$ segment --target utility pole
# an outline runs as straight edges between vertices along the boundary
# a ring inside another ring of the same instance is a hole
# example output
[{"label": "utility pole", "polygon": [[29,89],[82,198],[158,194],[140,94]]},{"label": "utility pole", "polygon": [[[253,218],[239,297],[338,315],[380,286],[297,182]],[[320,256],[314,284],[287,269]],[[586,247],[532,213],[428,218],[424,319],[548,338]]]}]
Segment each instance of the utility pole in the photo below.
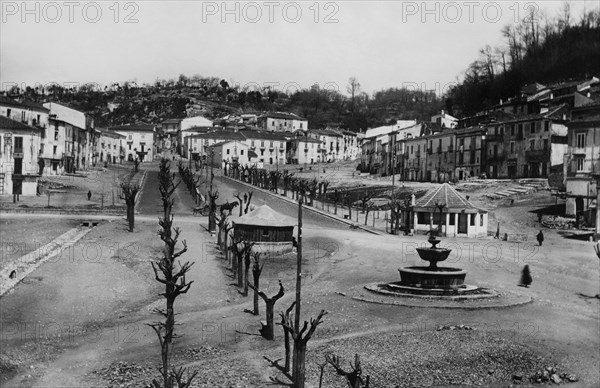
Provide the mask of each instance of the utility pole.
[{"label": "utility pole", "polygon": [[395,167],[396,151],[395,146],[396,134],[393,130],[392,135],[392,190],[391,195],[393,201],[394,196],[395,180]]},{"label": "utility pole", "polygon": [[298,237],[297,242],[298,246],[297,249],[297,266],[296,289],[296,299],[295,326],[298,333],[300,329],[301,295],[301,287],[302,275],[301,271],[302,261],[302,213],[303,195],[300,195],[298,202]]}]

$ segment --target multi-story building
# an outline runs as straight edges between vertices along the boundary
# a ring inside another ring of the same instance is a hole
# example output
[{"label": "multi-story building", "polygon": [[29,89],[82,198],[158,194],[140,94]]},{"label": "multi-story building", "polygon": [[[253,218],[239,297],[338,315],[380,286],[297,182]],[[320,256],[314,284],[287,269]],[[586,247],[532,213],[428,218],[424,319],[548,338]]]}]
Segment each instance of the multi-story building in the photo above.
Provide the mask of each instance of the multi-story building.
[{"label": "multi-story building", "polygon": [[288,136],[280,133],[265,131],[245,130],[240,133],[246,138],[246,143],[249,147],[251,151],[255,152],[257,156],[257,161],[265,164],[274,165],[286,165],[286,144],[288,140]]},{"label": "multi-story building", "polygon": [[287,163],[292,164],[312,164],[320,162],[320,154],[321,140],[316,139],[304,136],[298,136],[297,138],[289,140],[287,143]]},{"label": "multi-story building", "polygon": [[582,216],[587,224],[597,226],[598,183],[600,179],[600,104],[596,103],[588,106],[574,109],[571,114],[572,121],[568,125],[568,147],[564,159],[566,195],[566,215],[573,215]]},{"label": "multi-story building", "polygon": [[308,137],[319,140],[321,142],[320,153],[317,162],[332,162],[344,159],[343,158],[343,144],[344,138],[341,132],[330,129],[311,129],[308,133]]},{"label": "multi-story building", "polygon": [[548,178],[554,173],[562,174],[563,156],[567,150],[566,108],[564,105],[543,113],[518,116],[514,118],[487,124],[486,145],[486,166],[487,176],[491,178]]},{"label": "multi-story building", "polygon": [[361,150],[359,143],[359,139],[357,133],[352,131],[344,130],[340,130],[343,137],[342,142],[342,160],[349,160],[354,161],[359,157]]},{"label": "multi-story building", "polygon": [[181,156],[187,157],[187,151],[184,147],[184,138],[188,136],[210,130],[214,125],[212,121],[202,116],[183,118],[179,124],[179,130],[177,138],[177,142],[180,147],[177,151]]},{"label": "multi-story building", "polygon": [[61,172],[73,173],[79,170],[86,169],[92,164],[94,131],[93,130],[94,124],[92,119],[84,113],[55,102],[50,102],[43,105],[50,110],[49,125],[45,130],[44,147],[41,157],[45,163],[44,171],[48,173],[63,173]]},{"label": "multi-story building", "polygon": [[456,130],[446,130],[427,136],[427,152],[425,152],[425,161],[424,159],[426,173],[425,180],[432,182],[450,182],[456,175],[456,166],[457,168],[455,153]]},{"label": "multi-story building", "polygon": [[427,142],[426,137],[408,137],[402,141],[402,145],[398,155],[402,166],[401,170],[402,172],[401,180],[416,181],[423,181],[426,177],[426,164]]},{"label": "multi-story building", "polygon": [[[479,177],[485,170],[485,157],[486,153],[485,142],[486,129],[481,126],[474,126],[476,127],[464,128],[454,131],[455,138],[453,142],[455,146],[454,174],[451,178],[455,178],[461,180]],[[452,143],[444,145],[449,148]]]},{"label": "multi-story building", "polygon": [[285,132],[308,131],[308,120],[292,113],[274,112],[269,112],[257,118],[258,126],[265,130],[275,132]]},{"label": "multi-story building", "polygon": [[254,162],[250,156],[248,146],[245,142],[246,141],[235,140],[225,141],[212,144],[208,147],[214,152],[214,157],[210,157],[209,163],[213,162],[216,167],[222,168],[232,163],[237,162],[242,166],[247,166]]},{"label": "multi-story building", "polygon": [[42,105],[37,103],[27,101],[19,102],[8,97],[0,95],[0,115],[25,124],[35,127],[45,128],[48,126],[50,110]]},{"label": "multi-story building", "polygon": [[97,147],[97,151],[99,154],[98,159],[100,163],[113,164],[121,164],[126,157],[125,149],[124,145],[126,142],[127,137],[119,133],[110,131],[104,128],[99,128],[100,135]]},{"label": "multi-story building", "polygon": [[217,143],[221,143],[231,141],[245,142],[246,138],[238,131],[217,127],[211,127],[215,129],[209,131],[205,131],[187,136],[184,139],[183,149],[185,157],[189,154],[203,159],[206,158],[209,153],[209,147],[210,147]]},{"label": "multi-story building", "polygon": [[177,149],[179,145],[179,136],[181,129],[181,125],[182,119],[169,119],[161,122],[161,132],[163,137],[162,140],[161,148],[166,149]]},{"label": "multi-story building", "polygon": [[153,160],[155,155],[154,136],[156,128],[151,124],[137,123],[139,124],[129,124],[111,127],[108,130],[119,134],[125,136],[124,142],[125,146],[124,154],[127,161],[133,161],[137,160],[141,162],[148,162]]},{"label": "multi-story building", "polygon": [[42,128],[38,127],[33,127],[21,122],[10,119],[4,116],[0,116],[0,195],[36,195],[39,172],[38,158],[41,139]]}]

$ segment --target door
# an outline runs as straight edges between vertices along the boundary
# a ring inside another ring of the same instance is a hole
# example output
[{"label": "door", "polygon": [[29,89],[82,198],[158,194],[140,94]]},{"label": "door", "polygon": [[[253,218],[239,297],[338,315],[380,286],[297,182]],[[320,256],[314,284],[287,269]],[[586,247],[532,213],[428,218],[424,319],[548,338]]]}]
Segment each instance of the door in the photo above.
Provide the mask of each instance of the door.
[{"label": "door", "polygon": [[467,234],[468,230],[468,217],[469,215],[465,213],[459,213],[458,216],[458,233],[461,234]]}]

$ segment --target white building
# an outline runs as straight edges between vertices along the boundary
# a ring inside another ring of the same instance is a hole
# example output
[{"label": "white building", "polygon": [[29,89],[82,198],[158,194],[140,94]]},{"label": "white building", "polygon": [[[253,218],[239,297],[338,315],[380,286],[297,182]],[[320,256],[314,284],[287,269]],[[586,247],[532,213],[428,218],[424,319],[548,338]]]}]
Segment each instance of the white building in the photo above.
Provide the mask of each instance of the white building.
[{"label": "white building", "polygon": [[437,123],[440,127],[449,129],[454,128],[456,127],[458,123],[458,119],[448,114],[443,110],[441,110],[441,113],[437,115],[432,116],[430,121],[433,123]]},{"label": "white building", "polygon": [[16,101],[5,96],[0,96],[0,115],[25,124],[35,127],[45,128],[48,126],[50,110],[40,104],[25,101],[21,102]]},{"label": "white building", "polygon": [[12,120],[4,116],[0,116],[0,195],[8,195],[12,194],[25,195],[36,195],[37,185],[39,174],[38,158],[42,129],[38,127],[33,127],[21,122]]},{"label": "white building", "polygon": [[288,163],[293,164],[313,164],[319,162],[321,140],[304,137],[302,136],[292,140],[287,143],[288,153]]},{"label": "white building", "polygon": [[253,163],[250,159],[248,145],[244,142],[246,141],[234,140],[216,143],[211,145],[210,148],[212,148],[214,152],[214,160],[215,166],[222,168],[236,161],[242,166],[247,166]]},{"label": "white building", "polygon": [[124,153],[126,161],[133,161],[138,160],[141,162],[148,162],[153,160],[155,155],[154,139],[155,125],[139,123],[140,124],[130,124],[111,127],[108,130],[119,134],[125,136],[124,142],[125,148]]},{"label": "white building", "polygon": [[119,133],[110,131],[104,128],[99,129],[100,136],[97,145],[98,159],[100,163],[115,164],[121,164],[126,157],[125,149],[125,145],[127,137]]},{"label": "white building", "polygon": [[288,139],[286,136],[280,133],[275,133],[267,131],[246,130],[240,132],[245,138],[250,150],[256,154],[257,161],[263,163],[271,165],[282,165],[286,164],[286,146]]},{"label": "white building", "polygon": [[308,120],[292,113],[274,112],[270,112],[260,117],[258,121],[261,128],[268,131],[275,132],[285,132],[308,131]]},{"label": "white building", "polygon": [[[45,144],[43,158],[49,160],[53,172],[57,159],[62,159],[63,165],[66,171],[70,173],[79,170],[86,169],[92,164],[93,148],[93,130],[94,124],[92,119],[84,113],[71,108],[62,104],[51,102],[43,105],[50,110],[49,128],[46,131],[46,138],[49,142]],[[63,136],[64,140],[63,155],[60,154],[60,150]],[[58,141],[56,134],[58,130]]]}]

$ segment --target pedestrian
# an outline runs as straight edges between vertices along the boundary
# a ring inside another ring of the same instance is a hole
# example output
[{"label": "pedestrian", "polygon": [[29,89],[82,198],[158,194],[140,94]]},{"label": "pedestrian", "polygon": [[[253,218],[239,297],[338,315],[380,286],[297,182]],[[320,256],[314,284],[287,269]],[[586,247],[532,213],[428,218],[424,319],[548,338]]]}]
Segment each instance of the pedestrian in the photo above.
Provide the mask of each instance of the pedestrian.
[{"label": "pedestrian", "polygon": [[529,286],[532,282],[532,278],[530,272],[529,266],[525,265],[522,271],[521,277],[520,281],[518,285],[522,287],[529,287]]},{"label": "pedestrian", "polygon": [[540,229],[540,232],[538,233],[536,237],[537,237],[537,241],[539,242],[539,246],[542,246],[542,244],[544,240],[544,236],[542,231]]},{"label": "pedestrian", "polygon": [[91,200],[91,196],[92,196],[91,190],[89,190],[87,194],[87,198],[89,202]]},{"label": "pedestrian", "polygon": [[500,224],[498,223],[497,229],[494,239],[500,239]]}]

